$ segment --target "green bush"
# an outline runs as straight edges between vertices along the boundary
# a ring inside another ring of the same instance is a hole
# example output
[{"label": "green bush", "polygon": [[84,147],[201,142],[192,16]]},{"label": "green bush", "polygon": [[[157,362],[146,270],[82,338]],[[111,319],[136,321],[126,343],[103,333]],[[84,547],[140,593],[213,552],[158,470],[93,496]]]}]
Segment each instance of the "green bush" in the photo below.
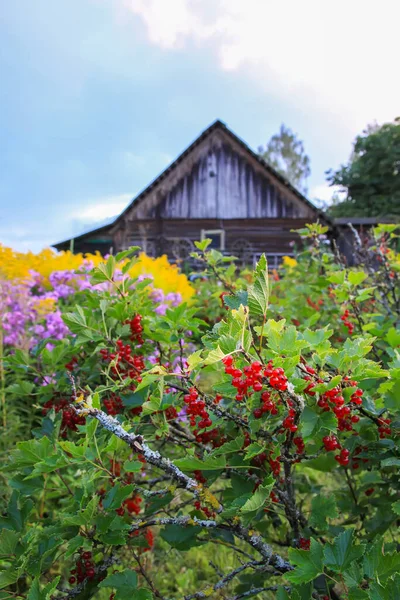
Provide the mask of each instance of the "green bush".
[{"label": "green bush", "polygon": [[157,315],[147,292],[148,282],[114,276],[124,252],[92,272],[92,283],[109,282],[107,290],[80,292],[79,303],[62,317],[72,334],[49,350],[42,343],[31,352],[12,351],[3,359],[7,404],[31,406],[35,424],[13,451],[3,473],[5,509],[1,522],[0,547],[0,598],[106,598],[147,600],[153,598],[241,598],[391,600],[400,597],[399,556],[396,539],[399,514],[399,393],[400,389],[398,255],[389,248],[396,235],[390,226],[376,229],[376,245],[364,252],[363,264],[349,270],[320,242],[325,230],[316,224],[301,232],[310,247],[269,279],[266,259],[262,256],[252,276],[238,278],[221,253],[207,250],[207,240],[197,244],[196,260],[203,261],[206,277],[196,301],[168,309],[165,315]]}]

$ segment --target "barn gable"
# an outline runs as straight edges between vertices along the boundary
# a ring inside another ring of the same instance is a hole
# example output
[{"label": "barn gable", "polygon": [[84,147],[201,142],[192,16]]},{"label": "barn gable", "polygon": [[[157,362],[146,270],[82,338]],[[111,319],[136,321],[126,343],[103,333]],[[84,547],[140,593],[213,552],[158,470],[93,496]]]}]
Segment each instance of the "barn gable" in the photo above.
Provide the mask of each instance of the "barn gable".
[{"label": "barn gable", "polygon": [[128,222],[151,219],[238,219],[261,218],[316,218],[317,210],[301,194],[251,150],[220,121],[216,121],[161,175],[137,197],[115,222],[116,227],[122,218]]}]

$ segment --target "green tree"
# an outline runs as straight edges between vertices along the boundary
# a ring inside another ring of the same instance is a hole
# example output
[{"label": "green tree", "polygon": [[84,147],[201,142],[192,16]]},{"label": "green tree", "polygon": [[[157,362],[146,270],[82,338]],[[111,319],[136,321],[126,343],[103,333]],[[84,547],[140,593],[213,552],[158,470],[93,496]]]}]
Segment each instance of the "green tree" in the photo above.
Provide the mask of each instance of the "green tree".
[{"label": "green tree", "polygon": [[303,142],[296,137],[298,136],[282,123],[279,133],[273,136],[265,147],[261,146],[258,149],[260,155],[277,171],[287,178],[290,183],[295,187],[305,193],[307,192],[306,182],[311,172],[310,167],[310,160],[305,152]]},{"label": "green tree", "polygon": [[333,205],[329,211],[332,216],[391,217],[400,217],[400,117],[392,123],[386,123],[379,127],[370,125],[355,141],[353,152],[347,165],[343,165],[336,171],[331,170],[327,172],[327,178],[330,184],[339,186],[347,195],[344,200]]}]

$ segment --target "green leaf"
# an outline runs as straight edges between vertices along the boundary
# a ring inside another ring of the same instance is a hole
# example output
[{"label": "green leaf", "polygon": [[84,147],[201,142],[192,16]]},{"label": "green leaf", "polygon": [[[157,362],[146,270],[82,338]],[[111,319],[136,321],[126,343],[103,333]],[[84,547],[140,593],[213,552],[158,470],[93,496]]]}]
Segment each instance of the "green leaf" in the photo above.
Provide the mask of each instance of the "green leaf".
[{"label": "green leaf", "polygon": [[316,409],[312,409],[306,406],[301,417],[301,430],[304,438],[309,438],[314,436],[322,429],[334,432],[337,430],[337,420],[332,412],[326,412],[318,413]]},{"label": "green leaf", "polygon": [[369,578],[378,578],[381,583],[385,583],[389,577],[390,577],[400,570],[400,553],[396,552],[384,554],[384,547],[382,538],[378,537],[368,549],[363,560],[363,573]]},{"label": "green leaf", "polygon": [[31,440],[17,443],[18,451],[15,453],[16,459],[20,465],[33,465],[45,459],[51,454],[52,443],[46,436],[37,440]]},{"label": "green leaf", "polygon": [[95,514],[96,514],[97,508],[100,498],[99,496],[95,495],[87,504],[84,509],[75,516],[65,515],[63,522],[67,525],[79,526],[77,525],[85,526],[90,524]]},{"label": "green leaf", "polygon": [[7,570],[0,573],[0,589],[3,589],[10,585],[11,585],[18,581],[19,577],[21,576],[19,571],[18,571],[14,569],[7,569]]},{"label": "green leaf", "polygon": [[330,338],[334,331],[329,329],[325,328],[323,329],[319,329],[315,330],[305,329],[301,334],[305,341],[309,343],[312,348],[314,348],[318,346]]},{"label": "green leaf", "polygon": [[245,460],[249,460],[253,458],[258,455],[265,450],[265,447],[261,445],[256,442],[253,442],[246,448],[245,453]]},{"label": "green leaf", "polygon": [[201,527],[195,526],[189,526],[184,528],[178,525],[169,525],[160,531],[160,536],[169,544],[173,547],[179,550],[187,550],[194,546],[198,546],[199,542],[196,536],[201,531]]},{"label": "green leaf", "polygon": [[2,529],[0,533],[0,555],[4,556],[8,556],[13,554],[19,539],[19,534],[13,531],[6,529]]},{"label": "green leaf", "polygon": [[260,485],[250,499],[241,507],[240,512],[245,513],[255,512],[264,507],[266,499],[269,498],[271,490],[274,487],[275,481],[273,477],[269,476],[264,482],[265,485]]},{"label": "green leaf", "polygon": [[338,517],[338,513],[335,499],[333,495],[326,497],[321,495],[317,495],[312,499],[311,508],[311,514],[309,522],[311,526],[321,531],[326,531],[328,525],[327,520],[328,518],[332,519]]},{"label": "green leaf", "polygon": [[365,591],[359,588],[350,588],[348,591],[348,600],[369,600],[370,598],[369,594]]},{"label": "green leaf", "polygon": [[40,582],[39,577],[34,579],[32,583],[27,596],[27,600],[47,600],[52,595],[58,584],[61,578],[62,577],[58,576],[49,583],[41,590],[40,587]]},{"label": "green leaf", "polygon": [[201,349],[197,351],[188,356],[186,360],[187,360],[189,370],[191,371],[197,366],[203,362],[203,360],[201,356],[202,350],[203,349]]},{"label": "green leaf", "polygon": [[390,457],[381,461],[381,466],[383,467],[387,467],[400,466],[400,459],[395,457]]},{"label": "green leaf", "polygon": [[255,316],[263,316],[265,319],[268,307],[269,292],[268,269],[267,260],[264,253],[260,258],[254,273],[254,283],[248,288],[248,305],[251,314]]},{"label": "green leaf", "polygon": [[234,498],[234,500],[230,502],[225,502],[225,507],[221,515],[222,519],[230,519],[238,515],[239,510],[241,509],[252,496],[252,492],[249,492]]},{"label": "green leaf", "polygon": [[225,295],[223,299],[224,303],[228,308],[238,310],[241,305],[246,306],[248,305],[248,294],[246,290],[240,290],[236,293],[231,295]]},{"label": "green leaf", "polygon": [[244,435],[238,435],[235,439],[230,441],[215,449],[210,455],[210,457],[213,457],[221,455],[225,455],[231,453],[235,453],[239,451],[243,448],[244,440]]},{"label": "green leaf", "polygon": [[343,284],[345,280],[345,271],[337,271],[335,272],[330,274],[327,280],[335,284]]},{"label": "green leaf", "polygon": [[212,241],[212,239],[208,238],[206,238],[201,241],[195,241],[194,244],[198,249],[204,252],[211,243]]},{"label": "green leaf", "polygon": [[131,595],[132,600],[153,600],[154,597],[151,591],[146,588],[140,588],[135,591],[134,591],[132,597]]},{"label": "green leaf", "polygon": [[387,583],[385,587],[376,582],[372,582],[370,585],[370,600],[398,600],[400,597],[400,575],[397,575],[390,579]]},{"label": "green leaf", "polygon": [[99,587],[114,588],[116,592],[116,600],[130,600],[134,597],[133,593],[137,587],[137,575],[135,571],[131,570],[125,570],[125,571],[117,573],[110,575],[104,580],[98,584]]},{"label": "green leaf", "polygon": [[312,538],[311,540],[310,551],[291,548],[289,550],[289,559],[296,567],[293,571],[286,575],[287,579],[293,583],[297,584],[306,583],[314,579],[323,572],[323,548],[317,541]]},{"label": "green leaf", "polygon": [[226,465],[226,460],[225,456],[213,458],[211,456],[203,460],[193,457],[188,457],[176,460],[174,463],[178,468],[184,471],[205,470],[217,470],[224,469]]},{"label": "green leaf", "polygon": [[368,276],[368,274],[364,271],[349,271],[348,274],[348,281],[354,286],[358,285],[364,281]]},{"label": "green leaf", "polygon": [[143,466],[143,464],[139,461],[130,461],[126,460],[123,466],[123,470],[127,472],[140,472],[140,471]]},{"label": "green leaf", "polygon": [[397,501],[391,505],[392,510],[395,514],[400,515],[400,500],[398,501]]},{"label": "green leaf", "polygon": [[334,571],[341,573],[348,568],[351,562],[362,556],[366,546],[361,544],[357,546],[353,544],[353,529],[349,529],[344,531],[334,539],[333,544],[327,543],[324,548],[324,557],[326,566]]},{"label": "green leaf", "polygon": [[400,330],[393,327],[391,327],[388,331],[385,337],[385,339],[393,349],[400,345]]},{"label": "green leaf", "polygon": [[226,355],[221,349],[219,345],[217,347],[209,352],[204,362],[205,365],[210,365],[221,361]]},{"label": "green leaf", "polygon": [[134,489],[134,485],[123,485],[120,483],[115,483],[113,487],[109,491],[104,498],[102,502],[102,505],[105,510],[114,510],[120,508],[124,500],[131,496]]},{"label": "green leaf", "polygon": [[278,590],[277,588],[276,599],[279,600],[290,600],[290,597],[288,593],[283,586],[279,586]]}]

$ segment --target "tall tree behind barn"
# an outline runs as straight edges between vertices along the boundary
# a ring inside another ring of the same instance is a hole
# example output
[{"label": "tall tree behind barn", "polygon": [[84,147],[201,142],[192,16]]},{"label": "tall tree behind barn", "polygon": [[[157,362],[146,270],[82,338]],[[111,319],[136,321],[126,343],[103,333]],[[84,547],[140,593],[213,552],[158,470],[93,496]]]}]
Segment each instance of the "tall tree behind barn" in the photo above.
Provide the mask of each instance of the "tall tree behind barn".
[{"label": "tall tree behind barn", "polygon": [[[273,263],[277,263],[282,255],[293,253],[293,244],[300,238],[292,231],[318,219],[324,221],[324,217],[302,194],[235,135],[221,121],[217,121],[207,129],[159,176],[142,192],[133,201],[112,224],[92,231],[74,239],[74,252],[102,251],[119,251],[133,245],[141,246],[146,253],[154,256],[166,253],[171,260],[186,259],[194,248],[194,241],[204,237],[211,237],[215,248],[235,254],[245,261],[251,261],[264,251]],[[69,249],[70,239],[55,245],[57,249]]]}]

